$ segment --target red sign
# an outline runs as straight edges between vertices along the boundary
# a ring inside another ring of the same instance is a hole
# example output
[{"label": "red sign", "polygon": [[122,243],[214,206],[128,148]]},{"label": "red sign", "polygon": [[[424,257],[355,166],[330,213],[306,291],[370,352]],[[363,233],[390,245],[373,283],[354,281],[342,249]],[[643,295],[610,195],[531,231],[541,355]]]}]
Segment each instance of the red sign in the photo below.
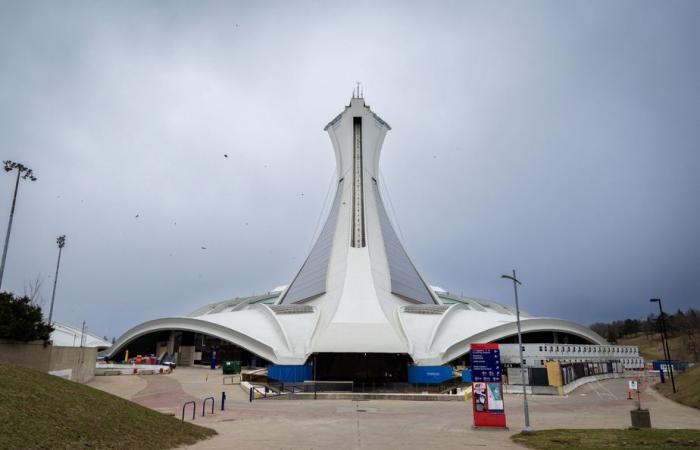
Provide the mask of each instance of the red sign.
[{"label": "red sign", "polygon": [[488,343],[484,344],[471,344],[470,353],[472,380],[472,391],[473,421],[474,427],[506,427],[506,417],[504,409],[504,405],[500,361],[500,352],[498,344]]}]

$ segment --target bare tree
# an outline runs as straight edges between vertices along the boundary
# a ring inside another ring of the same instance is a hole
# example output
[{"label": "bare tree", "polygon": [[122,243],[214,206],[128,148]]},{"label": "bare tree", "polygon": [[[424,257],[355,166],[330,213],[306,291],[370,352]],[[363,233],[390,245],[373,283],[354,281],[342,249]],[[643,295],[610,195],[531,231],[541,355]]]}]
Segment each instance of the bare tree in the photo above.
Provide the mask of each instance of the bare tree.
[{"label": "bare tree", "polygon": [[37,306],[42,307],[44,306],[45,300],[41,293],[41,289],[43,282],[41,274],[39,272],[34,279],[24,284],[24,296],[28,297],[31,303]]}]

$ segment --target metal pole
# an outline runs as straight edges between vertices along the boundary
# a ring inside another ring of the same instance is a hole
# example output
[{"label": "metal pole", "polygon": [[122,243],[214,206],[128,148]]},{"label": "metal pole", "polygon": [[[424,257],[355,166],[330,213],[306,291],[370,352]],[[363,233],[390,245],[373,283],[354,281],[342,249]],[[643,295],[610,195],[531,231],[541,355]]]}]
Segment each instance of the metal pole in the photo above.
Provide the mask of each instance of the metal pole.
[{"label": "metal pole", "polygon": [[517,332],[520,362],[520,366],[521,380],[523,388],[523,405],[525,425],[522,431],[524,433],[533,433],[534,429],[530,426],[529,413],[529,408],[528,404],[525,380],[525,371],[526,365],[523,358],[521,324],[520,320],[519,303],[517,288],[517,284],[521,284],[519,280],[517,279],[515,270],[514,269],[511,276],[504,275],[501,277],[513,280],[516,311]]},{"label": "metal pole", "polygon": [[80,345],[81,349],[84,345],[85,339],[85,323],[86,325],[85,319],[82,324],[81,333],[81,341]]},{"label": "metal pole", "polygon": [[[664,326],[662,326],[660,334],[662,346],[663,356],[663,360],[667,362],[667,366],[668,364],[668,360],[670,360],[669,356],[668,356],[666,343],[664,338],[663,327]],[[664,369],[662,367],[661,372],[664,372]]]},{"label": "metal pole", "polygon": [[516,274],[515,270],[513,270],[515,302],[516,304],[516,314],[517,322],[518,340],[521,371],[521,378],[523,385],[524,414],[525,426],[522,432],[534,432],[530,425],[529,414],[529,410],[527,396],[524,372],[525,374],[525,363],[523,358],[522,345],[522,338],[519,305]]},{"label": "metal pole", "polygon": [[21,172],[22,171],[18,169],[18,170],[11,209],[6,235],[2,257],[0,264],[0,288],[2,285],[2,281],[4,273],[5,264],[11,231],[14,213],[15,211],[16,200]]},{"label": "metal pole", "polygon": [[52,320],[52,316],[54,307],[54,303],[58,276],[60,264],[62,249],[65,244],[65,235],[57,237],[57,243],[59,248],[59,252],[57,262],[56,270],[54,280],[52,295],[49,314],[48,323],[50,327]]},{"label": "metal pole", "polygon": [[666,352],[667,360],[667,364],[671,378],[672,384],[672,389],[674,394],[676,393],[676,389],[671,359],[670,348],[668,344],[668,340],[665,323],[664,314],[662,308],[662,304],[661,299],[658,300],[661,318],[662,326],[663,340],[665,343]]}]

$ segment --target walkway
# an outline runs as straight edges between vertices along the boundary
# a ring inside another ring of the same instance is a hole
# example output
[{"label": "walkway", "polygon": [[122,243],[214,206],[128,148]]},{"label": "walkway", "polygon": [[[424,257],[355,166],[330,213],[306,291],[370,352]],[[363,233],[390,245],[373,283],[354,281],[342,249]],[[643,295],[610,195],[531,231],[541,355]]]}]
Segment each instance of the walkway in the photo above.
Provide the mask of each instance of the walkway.
[{"label": "walkway", "polygon": [[[511,443],[508,437],[523,426],[521,396],[506,394],[505,401],[509,430],[472,430],[471,404],[462,402],[430,402],[375,400],[367,401],[329,400],[258,400],[251,403],[238,386],[221,386],[221,372],[195,368],[179,368],[171,375],[143,376],[149,386],[132,395],[133,400],[161,410],[168,407],[166,399],[171,392],[173,412],[178,415],[185,397],[203,398],[211,395],[217,398],[215,415],[201,418],[201,401],[195,423],[216,429],[219,436],[186,449],[229,449],[233,446],[242,448],[319,449],[327,448],[354,449],[406,448],[410,449],[491,447],[496,448],[522,448]],[[629,410],[635,407],[635,401],[626,400],[626,379],[615,379],[585,385],[566,397],[535,396],[530,398],[532,424],[535,429],[554,428],[623,428],[629,426]],[[700,411],[677,404],[662,397],[653,390],[645,387],[641,400],[642,406],[651,409],[652,425],[661,428],[700,428]],[[133,383],[125,377],[104,377],[97,387],[114,392],[119,390],[118,385],[123,384],[128,389]],[[227,393],[227,411],[218,410],[222,390]]]}]

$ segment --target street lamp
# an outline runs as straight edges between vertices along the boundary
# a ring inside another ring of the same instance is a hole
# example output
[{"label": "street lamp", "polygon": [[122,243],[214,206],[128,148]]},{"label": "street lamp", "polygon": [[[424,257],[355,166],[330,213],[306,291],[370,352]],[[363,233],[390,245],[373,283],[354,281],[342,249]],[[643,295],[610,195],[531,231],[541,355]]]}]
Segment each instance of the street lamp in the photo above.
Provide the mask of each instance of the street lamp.
[{"label": "street lamp", "polygon": [[9,221],[7,229],[2,258],[0,262],[0,287],[1,287],[10,236],[15,208],[18,189],[20,178],[31,181],[35,181],[38,179],[33,175],[33,171],[24,165],[8,160],[4,162],[4,169],[7,173],[17,169],[17,176],[14,191]]},{"label": "street lamp", "polygon": [[56,270],[53,287],[49,316],[48,320],[48,324],[51,325],[52,315],[53,312],[55,295],[56,291],[57,281],[59,269],[61,257],[62,249],[65,245],[65,241],[66,235],[62,235],[57,238],[57,243],[59,251]]},{"label": "street lamp", "polygon": [[676,393],[676,389],[671,359],[670,348],[668,344],[668,339],[666,329],[664,314],[662,308],[662,303],[660,298],[649,299],[653,303],[658,303],[659,307],[660,314],[662,327],[662,346],[666,360],[667,366],[671,377],[672,385],[672,389],[674,394]]},{"label": "street lamp", "polygon": [[533,433],[534,429],[530,425],[528,404],[525,380],[525,361],[523,358],[523,351],[521,329],[520,315],[519,306],[517,286],[522,284],[516,277],[516,272],[514,269],[512,275],[502,275],[501,278],[507,279],[513,281],[515,299],[517,327],[518,345],[520,360],[520,364],[521,380],[523,388],[523,404],[525,425],[522,431],[524,433]]}]

